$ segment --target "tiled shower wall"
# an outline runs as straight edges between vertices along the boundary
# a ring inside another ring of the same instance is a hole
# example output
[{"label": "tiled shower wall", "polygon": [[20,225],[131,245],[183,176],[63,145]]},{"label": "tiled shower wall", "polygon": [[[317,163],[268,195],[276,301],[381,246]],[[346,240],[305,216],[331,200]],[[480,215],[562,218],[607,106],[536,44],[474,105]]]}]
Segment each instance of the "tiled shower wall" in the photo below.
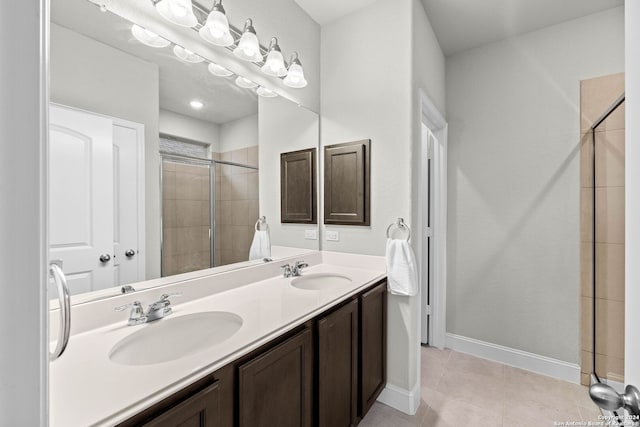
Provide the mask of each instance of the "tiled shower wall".
[{"label": "tiled shower wall", "polygon": [[589,385],[589,375],[592,371],[593,341],[593,315],[592,302],[596,298],[596,373],[602,378],[624,383],[624,169],[625,137],[624,132],[624,102],[596,129],[596,237],[596,296],[592,290],[593,195],[592,140],[591,126],[624,91],[624,73],[612,75],[581,81],[581,278],[581,380],[583,385]]},{"label": "tiled shower wall", "polygon": [[[258,173],[257,169],[217,164],[216,169],[215,215],[215,240],[214,265],[218,266],[248,260],[249,249],[254,233],[254,227],[259,215],[258,182]],[[258,167],[258,145],[246,148],[214,154],[214,160],[228,161],[254,167]]]},{"label": "tiled shower wall", "polygon": [[205,166],[186,164],[164,160],[163,164],[162,179],[163,203],[163,238],[162,261],[162,275],[166,276],[209,268],[210,262],[209,226],[210,222],[210,182],[209,167]]}]

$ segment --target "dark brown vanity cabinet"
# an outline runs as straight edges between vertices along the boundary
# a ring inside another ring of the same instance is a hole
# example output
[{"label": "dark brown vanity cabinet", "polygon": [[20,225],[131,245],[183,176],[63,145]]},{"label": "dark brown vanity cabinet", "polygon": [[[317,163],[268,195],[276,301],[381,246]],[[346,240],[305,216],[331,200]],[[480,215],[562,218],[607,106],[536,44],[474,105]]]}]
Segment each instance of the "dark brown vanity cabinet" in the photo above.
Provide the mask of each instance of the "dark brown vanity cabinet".
[{"label": "dark brown vanity cabinet", "polygon": [[361,417],[369,410],[386,384],[386,362],[387,297],[387,285],[385,281],[362,294],[360,298],[360,354],[359,377],[360,386],[359,403],[359,413]]},{"label": "dark brown vanity cabinet", "polygon": [[323,427],[346,427],[356,425],[358,421],[358,322],[358,300],[355,299],[338,309],[317,321],[318,338],[318,426]]},{"label": "dark brown vanity cabinet", "polygon": [[311,329],[307,328],[284,342],[238,367],[238,391],[239,427],[254,426],[311,427],[313,419],[312,407],[313,399],[313,342]]},{"label": "dark brown vanity cabinet", "polygon": [[295,329],[279,337],[136,415],[119,426],[136,426],[171,427],[175,426],[224,427],[274,426],[283,427],[345,427],[358,425],[386,384],[386,325],[387,301],[386,282],[382,281]]},{"label": "dark brown vanity cabinet", "polygon": [[191,397],[147,423],[143,424],[144,427],[184,426],[205,427],[214,427],[220,425],[220,394],[219,385],[217,382]]},{"label": "dark brown vanity cabinet", "polygon": [[233,365],[228,365],[196,382],[145,410],[117,426],[122,427],[166,427],[183,426],[216,427],[234,427],[234,369]]}]

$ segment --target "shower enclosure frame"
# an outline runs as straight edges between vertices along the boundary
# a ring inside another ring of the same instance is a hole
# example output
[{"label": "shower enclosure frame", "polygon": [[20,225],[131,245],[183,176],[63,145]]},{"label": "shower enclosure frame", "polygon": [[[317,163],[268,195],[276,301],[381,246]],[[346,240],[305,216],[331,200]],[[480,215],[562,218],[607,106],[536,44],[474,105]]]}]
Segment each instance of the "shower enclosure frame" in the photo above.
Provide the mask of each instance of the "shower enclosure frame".
[{"label": "shower enclosure frame", "polygon": [[209,193],[210,201],[209,234],[209,243],[210,257],[209,268],[214,267],[215,253],[215,189],[216,167],[216,161],[210,159],[167,152],[160,150],[160,192],[161,196],[160,217],[161,230],[160,235],[161,277],[165,277],[162,262],[164,250],[164,197],[162,197],[163,185],[163,162],[166,160],[190,165],[209,166],[209,181],[210,189]]},{"label": "shower enclosure frame", "polygon": [[590,128],[592,135],[591,141],[592,155],[592,210],[593,214],[592,227],[592,302],[592,344],[593,348],[592,355],[592,361],[591,384],[602,383],[596,371],[596,284],[597,280],[596,273],[596,129],[626,100],[624,91],[603,113],[598,119],[596,119]]},{"label": "shower enclosure frame", "polygon": [[[160,163],[159,167],[161,203],[160,210],[160,252],[161,260],[164,250],[164,233],[163,226],[164,198],[162,197],[163,181],[163,172],[162,163],[166,160],[192,165],[204,165],[209,166],[210,200],[210,226],[209,230],[210,252],[210,268],[215,267],[215,211],[216,203],[215,198],[216,194],[215,190],[216,178],[216,168],[221,165],[225,165],[238,167],[259,171],[258,167],[243,164],[239,163],[205,158],[174,153],[160,150]],[[161,277],[164,277],[162,265],[161,261]]]}]

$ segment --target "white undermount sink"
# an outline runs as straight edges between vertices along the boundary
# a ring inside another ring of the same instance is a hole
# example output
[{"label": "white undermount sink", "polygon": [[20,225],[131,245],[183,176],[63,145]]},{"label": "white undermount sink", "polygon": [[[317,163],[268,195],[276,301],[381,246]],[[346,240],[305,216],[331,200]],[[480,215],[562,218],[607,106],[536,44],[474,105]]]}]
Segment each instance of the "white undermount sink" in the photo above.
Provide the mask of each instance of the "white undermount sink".
[{"label": "white undermount sink", "polygon": [[241,317],[233,313],[220,311],[210,311],[191,314],[175,317],[164,318],[140,327],[141,329],[127,336],[114,345],[109,354],[110,360],[116,363],[126,365],[149,365],[172,361],[193,354],[220,343],[231,337],[239,330],[243,322]]},{"label": "white undermount sink", "polygon": [[349,285],[352,281],[349,277],[337,274],[329,273],[316,273],[314,274],[306,274],[295,278],[291,281],[291,285],[299,289],[308,290],[326,290]]}]

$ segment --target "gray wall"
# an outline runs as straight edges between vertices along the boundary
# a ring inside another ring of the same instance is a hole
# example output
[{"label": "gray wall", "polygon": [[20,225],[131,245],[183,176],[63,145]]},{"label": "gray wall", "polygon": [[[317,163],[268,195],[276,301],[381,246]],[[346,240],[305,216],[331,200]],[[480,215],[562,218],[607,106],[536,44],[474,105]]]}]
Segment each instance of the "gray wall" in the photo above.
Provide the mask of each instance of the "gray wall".
[{"label": "gray wall", "polygon": [[575,363],[579,361],[579,80],[624,71],[623,11],[621,7],[449,56],[446,62],[447,117],[449,124],[448,190],[449,194],[447,332]]},{"label": "gray wall", "polygon": [[55,24],[51,24],[51,52],[50,81],[51,101],[69,106],[144,124],[145,130],[146,228],[146,273],[147,279],[160,277],[160,201],[159,178],[159,77],[157,64],[147,62]]},{"label": "gray wall", "polygon": [[319,129],[319,115],[282,98],[265,98],[259,97],[258,131],[260,144],[258,149],[259,167],[259,216],[266,216],[270,229],[271,244],[275,245],[318,250],[318,240],[306,240],[303,233],[307,229],[316,229],[318,225],[310,224],[293,224],[281,223],[280,174],[280,153],[318,147]]},{"label": "gray wall", "polygon": [[0,341],[2,345],[0,352],[0,426],[45,426],[48,419],[47,395],[48,371],[46,273],[47,269],[46,232],[46,138],[48,133],[46,122],[45,61],[40,52],[45,52],[45,1],[24,0],[17,2],[0,2],[0,160],[0,280],[0,288],[4,292],[0,302]]},{"label": "gray wall", "polygon": [[[321,76],[322,146],[361,139],[371,139],[371,227],[330,226],[326,228],[340,232],[340,242],[321,241],[323,250],[378,255],[384,255],[387,225],[399,217],[404,217],[411,224],[418,220],[412,217],[412,205],[418,201],[412,199],[415,172],[412,163],[414,146],[419,140],[419,116],[417,112],[417,88],[423,88],[440,108],[444,108],[444,58],[421,4],[416,0],[379,0],[369,6],[323,27],[321,50]],[[418,297],[389,296],[388,383],[407,392],[414,392],[419,378]]]}]

